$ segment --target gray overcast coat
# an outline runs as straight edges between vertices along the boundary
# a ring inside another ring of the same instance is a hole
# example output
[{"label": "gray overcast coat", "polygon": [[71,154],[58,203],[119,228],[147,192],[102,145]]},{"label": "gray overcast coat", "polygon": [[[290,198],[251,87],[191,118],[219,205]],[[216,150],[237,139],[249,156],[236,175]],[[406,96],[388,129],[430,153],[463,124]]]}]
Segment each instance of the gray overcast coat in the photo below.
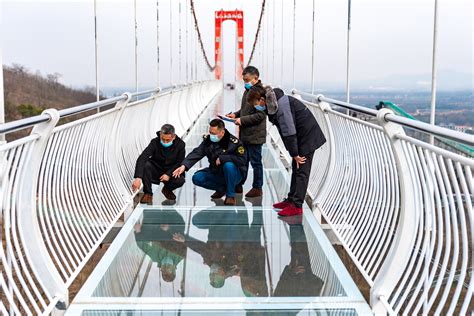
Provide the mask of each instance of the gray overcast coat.
[{"label": "gray overcast coat", "polygon": [[[269,108],[277,108],[276,113],[272,115],[268,115],[270,122],[276,126],[283,140],[285,147],[289,152],[292,157],[298,156],[304,156],[314,151],[323,145],[327,141],[319,125],[310,110],[299,100],[291,96],[285,95],[281,89],[277,88],[273,90],[278,104],[269,106]],[[267,102],[270,100],[267,96]]]},{"label": "gray overcast coat", "polygon": [[[236,118],[240,118],[241,122],[240,131],[240,139],[243,144],[259,145],[266,143],[266,113],[263,111],[258,111],[251,105],[247,101],[247,95],[249,90],[245,89],[242,99],[241,104],[241,109],[235,112]],[[261,85],[260,81],[254,85]]]}]

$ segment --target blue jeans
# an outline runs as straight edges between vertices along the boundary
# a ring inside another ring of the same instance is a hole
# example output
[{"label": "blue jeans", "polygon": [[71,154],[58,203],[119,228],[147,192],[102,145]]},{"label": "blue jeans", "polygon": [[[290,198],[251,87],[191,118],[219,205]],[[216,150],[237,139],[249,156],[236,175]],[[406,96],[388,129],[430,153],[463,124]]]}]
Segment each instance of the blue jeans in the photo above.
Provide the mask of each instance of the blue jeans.
[{"label": "blue jeans", "polygon": [[[263,174],[262,151],[262,145],[258,145],[244,144],[247,156],[247,170],[249,162],[252,166],[253,170],[253,182],[252,187],[254,188],[261,189],[263,185]],[[241,182],[242,186],[247,179],[248,171]]]},{"label": "blue jeans", "polygon": [[223,171],[223,175],[216,171],[206,168],[198,171],[193,175],[192,180],[195,185],[211,190],[222,192],[226,192],[227,197],[235,197],[235,187],[241,182],[242,178],[241,172],[233,162],[226,162],[222,167]]}]

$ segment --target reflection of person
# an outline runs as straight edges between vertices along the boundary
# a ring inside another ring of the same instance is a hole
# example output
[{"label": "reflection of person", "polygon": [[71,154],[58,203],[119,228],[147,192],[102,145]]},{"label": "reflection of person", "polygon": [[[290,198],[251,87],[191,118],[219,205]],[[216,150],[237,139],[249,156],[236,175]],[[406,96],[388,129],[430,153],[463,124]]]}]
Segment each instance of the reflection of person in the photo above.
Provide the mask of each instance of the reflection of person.
[{"label": "reflection of person", "polygon": [[225,205],[236,205],[235,195],[236,193],[235,188],[241,181],[243,176],[247,171],[247,166],[245,150],[241,142],[226,129],[223,121],[219,119],[213,119],[209,124],[209,135],[205,135],[202,143],[186,156],[181,166],[173,172],[173,177],[179,177],[184,171],[188,170],[199,161],[206,156],[209,162],[209,167],[203,169],[196,172],[192,178],[193,183],[197,186],[216,191],[211,197],[215,199],[220,199],[226,194]]},{"label": "reflection of person", "polygon": [[289,264],[284,269],[274,292],[274,296],[296,297],[307,296],[320,296],[323,283],[323,281],[312,272],[307,241],[301,222],[289,221],[291,253],[291,259]]},{"label": "reflection of person", "polygon": [[255,107],[264,107],[270,122],[276,126],[287,150],[293,159],[292,164],[292,173],[290,189],[287,199],[282,202],[274,204],[275,208],[281,209],[278,214],[281,216],[290,216],[302,214],[302,207],[305,198],[309,180],[314,152],[323,145],[326,141],[325,137],[313,114],[301,101],[291,96],[285,95],[283,91],[279,88],[273,89],[269,87],[253,86],[249,91],[247,95],[247,101]]},{"label": "reflection of person", "polygon": [[162,181],[164,184],[162,192],[168,200],[176,200],[176,195],[172,192],[176,189],[184,185],[185,181],[184,174],[180,177],[172,177],[172,173],[181,163],[185,156],[185,142],[175,135],[175,130],[173,126],[169,124],[165,124],[146,148],[138,158],[136,164],[134,175],[135,179],[132,184],[132,191],[138,190],[143,182],[143,187],[144,195],[141,200],[141,203],[152,203],[153,198],[152,183],[158,184]]},{"label": "reflection of person", "polygon": [[209,277],[211,286],[218,288],[223,287],[226,279],[232,276],[240,276],[242,289],[246,296],[268,296],[265,277],[265,252],[260,243],[262,219],[262,211],[254,211],[253,221],[249,228],[248,221],[248,214],[246,208],[232,211],[227,210],[223,211],[216,207],[201,211],[193,216],[193,223],[196,227],[209,230],[207,242],[203,242],[192,237],[175,234],[174,239],[184,243],[191,249],[201,255],[204,263],[210,267]]},{"label": "reflection of person", "polygon": [[167,282],[171,282],[175,280],[177,264],[185,257],[186,249],[184,245],[173,240],[173,234],[184,234],[185,224],[183,218],[176,210],[146,211],[145,209],[142,224],[135,224],[135,239],[138,247],[154,262],[156,262],[161,271],[163,280]]}]

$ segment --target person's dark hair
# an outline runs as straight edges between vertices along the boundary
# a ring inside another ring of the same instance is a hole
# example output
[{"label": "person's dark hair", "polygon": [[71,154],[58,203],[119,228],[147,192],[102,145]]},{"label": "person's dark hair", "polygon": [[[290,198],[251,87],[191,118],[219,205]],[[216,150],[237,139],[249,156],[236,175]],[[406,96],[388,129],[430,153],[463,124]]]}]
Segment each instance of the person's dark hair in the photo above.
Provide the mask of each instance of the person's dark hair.
[{"label": "person's dark hair", "polygon": [[225,128],[225,124],[224,124],[223,120],[219,119],[214,119],[210,121],[209,125],[212,127],[216,127],[220,130],[224,129]]},{"label": "person's dark hair", "polygon": [[261,97],[265,98],[266,96],[266,91],[262,86],[256,85],[251,87],[247,94],[247,102],[250,103],[260,100]]},{"label": "person's dark hair", "polygon": [[259,72],[257,68],[253,66],[248,66],[244,68],[242,74],[243,76],[248,74],[249,75],[253,75],[257,77],[259,77]]},{"label": "person's dark hair", "polygon": [[175,133],[175,129],[173,125],[169,124],[165,124],[161,127],[160,132],[161,134],[168,135],[174,135]]}]

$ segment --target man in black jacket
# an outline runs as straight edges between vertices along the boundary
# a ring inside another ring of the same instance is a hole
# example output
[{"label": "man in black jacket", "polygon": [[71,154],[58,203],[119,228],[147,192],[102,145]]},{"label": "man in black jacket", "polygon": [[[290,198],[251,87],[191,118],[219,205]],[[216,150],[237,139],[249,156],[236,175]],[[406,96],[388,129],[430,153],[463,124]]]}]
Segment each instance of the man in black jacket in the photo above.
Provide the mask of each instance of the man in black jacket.
[{"label": "man in black jacket", "polygon": [[314,152],[326,142],[325,136],[312,113],[301,101],[291,96],[285,95],[282,90],[278,88],[274,89],[255,86],[251,88],[247,96],[248,102],[255,106],[264,106],[270,122],[276,126],[287,150],[293,158],[291,184],[287,199],[281,202],[274,204],[274,207],[282,210],[278,214],[281,216],[289,216],[301,214],[309,180]]},{"label": "man in black jacket", "polygon": [[213,119],[210,123],[209,134],[204,136],[202,143],[189,154],[187,156],[182,163],[182,165],[173,172],[173,177],[179,177],[184,171],[188,170],[205,156],[209,159],[209,167],[198,171],[194,174],[192,180],[195,185],[216,191],[210,198],[219,199],[226,194],[225,205],[236,205],[235,194],[235,188],[242,180],[243,176],[247,171],[247,162],[245,153],[245,149],[240,141],[226,130],[223,121],[219,119]]},{"label": "man in black jacket", "polygon": [[177,177],[172,177],[173,171],[181,164],[185,157],[185,142],[175,135],[175,130],[173,126],[169,124],[165,124],[146,148],[138,158],[136,163],[135,172],[135,179],[132,184],[132,191],[138,190],[143,182],[143,187],[144,195],[141,200],[141,203],[152,203],[153,196],[152,187],[152,183],[158,184],[162,181],[164,184],[162,192],[168,200],[176,200],[176,195],[172,192],[176,189],[184,185],[185,181],[184,175]]},{"label": "man in black jacket", "polygon": [[[251,198],[262,196],[263,177],[262,146],[266,141],[266,114],[263,107],[255,107],[247,102],[247,96],[248,92],[252,86],[262,86],[259,77],[259,73],[258,69],[252,66],[247,66],[243,71],[242,75],[245,83],[245,90],[243,94],[241,105],[241,109],[226,116],[236,119],[235,124],[239,126],[240,138],[246,150],[248,161],[252,165],[253,171],[253,180],[252,189],[244,196]],[[242,193],[242,189],[239,185],[236,193]],[[246,182],[247,174],[245,174],[242,184]]]}]

